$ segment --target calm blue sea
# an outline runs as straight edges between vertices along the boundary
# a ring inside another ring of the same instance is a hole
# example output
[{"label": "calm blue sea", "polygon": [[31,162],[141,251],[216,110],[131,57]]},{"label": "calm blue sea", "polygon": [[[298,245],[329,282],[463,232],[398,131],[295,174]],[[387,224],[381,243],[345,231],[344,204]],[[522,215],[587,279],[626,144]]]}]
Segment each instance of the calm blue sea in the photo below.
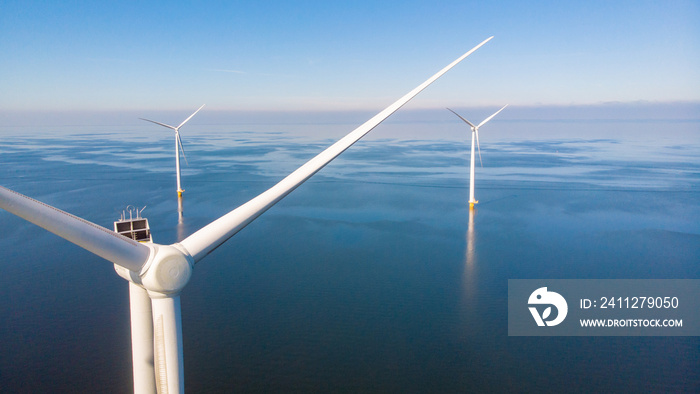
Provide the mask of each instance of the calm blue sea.
[{"label": "calm blue sea", "polygon": [[[469,133],[460,123],[430,124],[398,122],[382,125],[199,264],[182,296],[186,391],[193,393],[236,392],[700,392],[700,337],[509,337],[507,333],[507,279],[678,278],[700,279],[700,121],[494,121],[481,131],[483,166],[476,170],[476,210],[468,211]],[[157,243],[174,243],[260,193],[357,125],[351,124],[193,125],[181,131],[188,164],[183,166],[184,197],[180,216],[175,188],[173,135],[150,124],[118,127],[0,127],[0,184],[108,228],[128,205],[144,208]],[[106,262],[33,225],[0,210],[0,392],[129,392],[132,387],[127,283]]]}]

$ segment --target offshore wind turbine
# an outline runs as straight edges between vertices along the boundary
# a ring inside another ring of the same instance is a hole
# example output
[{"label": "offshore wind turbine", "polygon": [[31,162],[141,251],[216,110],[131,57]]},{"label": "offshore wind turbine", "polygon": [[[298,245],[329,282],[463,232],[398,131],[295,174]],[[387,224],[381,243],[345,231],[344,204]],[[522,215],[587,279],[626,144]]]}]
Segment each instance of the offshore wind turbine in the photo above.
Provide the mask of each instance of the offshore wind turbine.
[{"label": "offshore wind turbine", "polygon": [[472,131],[471,148],[470,171],[470,193],[469,204],[471,210],[474,206],[478,201],[474,197],[475,160],[475,138],[481,165],[483,168],[483,164],[481,157],[478,132],[480,127],[486,123],[508,106],[506,105],[500,109],[476,126],[452,110],[447,108],[449,111],[453,113],[470,126]]},{"label": "offshore wind turbine", "polygon": [[178,197],[181,197],[184,190],[181,187],[180,154],[181,150],[186,163],[187,161],[183,146],[182,145],[179,132],[179,129],[200,111],[205,105],[202,105],[191,115],[186,119],[177,127],[166,124],[143,118],[138,118],[164,127],[169,128],[175,131],[175,146],[176,168],[177,190]]},{"label": "offshore wind turbine", "polygon": [[137,393],[184,393],[184,380],[180,294],[191,277],[195,265],[210,253],[286,196],[458,63],[494,37],[489,37],[363,124],[323,151],[266,191],[199,230],[178,243],[167,245],[139,242],[13,191],[0,186],[0,207],[49,231],[113,263],[118,274],[129,282],[133,356],[134,388]]}]

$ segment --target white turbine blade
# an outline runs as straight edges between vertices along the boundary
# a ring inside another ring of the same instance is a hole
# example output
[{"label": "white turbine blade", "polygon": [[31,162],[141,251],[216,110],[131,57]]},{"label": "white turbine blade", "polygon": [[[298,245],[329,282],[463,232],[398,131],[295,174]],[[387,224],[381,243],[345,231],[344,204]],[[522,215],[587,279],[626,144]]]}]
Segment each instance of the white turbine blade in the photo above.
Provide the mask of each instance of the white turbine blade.
[{"label": "white turbine blade", "polygon": [[151,248],[116,233],[107,229],[6,188],[0,186],[0,208],[4,209],[9,212],[41,227],[117,265],[135,272],[139,271],[148,260],[151,253]]},{"label": "white turbine blade", "polygon": [[149,294],[151,298],[153,314],[154,340],[153,344],[154,348],[155,379],[158,393],[184,393],[184,370],[182,336],[181,307],[179,295],[169,296]]},{"label": "white turbine blade", "polygon": [[271,188],[239,207],[201,229],[181,242],[196,262],[200,260],[219,246],[283,198],[348,148],[437,79],[492,38],[490,37],[460,57],[404,96],[313,158]]},{"label": "white turbine blade", "polygon": [[191,118],[199,112],[205,105],[204,104],[200,107],[191,115],[178,126],[177,129],[181,128],[184,124],[188,122]]},{"label": "white turbine blade", "polygon": [[134,393],[157,394],[156,386],[154,364],[154,342],[153,319],[151,300],[145,289],[129,281],[132,352],[133,377],[134,381]]},{"label": "white turbine blade", "polygon": [[176,137],[181,151],[184,159],[187,165],[189,165],[188,164],[185,153],[183,145],[182,145],[180,137],[179,132],[178,132]]},{"label": "white turbine blade", "polygon": [[480,164],[482,168],[483,166],[483,164],[481,155],[480,150],[479,137],[478,128],[475,128],[476,139],[478,151],[479,156],[480,160]]},{"label": "white turbine blade", "polygon": [[457,116],[463,121],[473,128],[477,128],[472,123],[461,116],[454,111],[449,108],[445,108],[447,109],[451,112]]},{"label": "white turbine blade", "polygon": [[177,128],[173,126],[162,123],[147,119],[143,118],[139,118],[139,119],[160,125],[164,127],[166,127],[177,131]]},{"label": "white turbine blade", "polygon": [[480,123],[477,127],[478,128],[485,124],[499,113],[508,106],[507,103],[506,105],[490,116]]}]

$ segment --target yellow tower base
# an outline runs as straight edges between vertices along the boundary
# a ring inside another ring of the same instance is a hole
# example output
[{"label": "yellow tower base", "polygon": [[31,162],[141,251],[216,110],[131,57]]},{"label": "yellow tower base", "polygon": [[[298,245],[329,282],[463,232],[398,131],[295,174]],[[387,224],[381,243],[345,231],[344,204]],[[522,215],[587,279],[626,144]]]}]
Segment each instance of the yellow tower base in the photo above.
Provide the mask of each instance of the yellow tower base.
[{"label": "yellow tower base", "polygon": [[470,201],[469,204],[470,209],[473,209],[475,204],[479,203],[478,202],[478,200],[474,201]]}]

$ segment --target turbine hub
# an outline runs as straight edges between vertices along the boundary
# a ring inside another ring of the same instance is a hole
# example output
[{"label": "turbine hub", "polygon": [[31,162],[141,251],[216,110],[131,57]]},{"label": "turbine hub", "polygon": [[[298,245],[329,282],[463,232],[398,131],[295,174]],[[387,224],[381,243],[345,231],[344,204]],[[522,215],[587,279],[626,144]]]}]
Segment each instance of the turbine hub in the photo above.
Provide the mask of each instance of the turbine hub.
[{"label": "turbine hub", "polygon": [[165,246],[159,244],[156,248],[154,256],[150,263],[146,265],[140,274],[142,286],[151,293],[154,292],[171,296],[179,293],[190,280],[194,264],[191,256],[183,251],[175,245]]}]

